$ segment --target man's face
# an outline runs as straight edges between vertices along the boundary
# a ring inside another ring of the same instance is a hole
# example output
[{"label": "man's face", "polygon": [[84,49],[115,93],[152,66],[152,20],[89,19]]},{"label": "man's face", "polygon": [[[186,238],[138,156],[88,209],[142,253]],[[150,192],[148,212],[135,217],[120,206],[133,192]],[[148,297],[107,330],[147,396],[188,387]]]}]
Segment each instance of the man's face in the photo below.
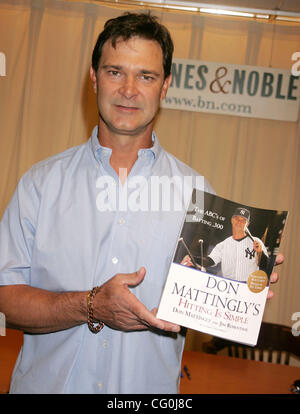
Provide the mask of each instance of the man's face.
[{"label": "man's face", "polygon": [[233,216],[231,219],[232,226],[233,230],[238,231],[244,231],[246,225],[248,225],[248,221],[244,217],[240,216]]},{"label": "man's face", "polygon": [[146,40],[135,36],[127,41],[118,40],[115,49],[109,40],[104,44],[97,74],[91,68],[91,76],[94,90],[98,97],[98,109],[100,117],[100,126],[115,134],[135,136],[147,130],[152,131],[152,125],[161,100],[165,97],[171,78],[164,79],[163,59],[161,47],[156,41]]}]

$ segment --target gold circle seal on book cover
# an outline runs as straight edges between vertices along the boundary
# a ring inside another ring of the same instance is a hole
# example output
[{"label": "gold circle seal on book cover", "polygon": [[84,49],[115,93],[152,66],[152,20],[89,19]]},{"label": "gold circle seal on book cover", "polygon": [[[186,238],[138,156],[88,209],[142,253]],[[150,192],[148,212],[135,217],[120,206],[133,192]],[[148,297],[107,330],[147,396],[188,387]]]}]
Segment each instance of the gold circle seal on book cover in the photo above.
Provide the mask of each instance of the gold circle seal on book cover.
[{"label": "gold circle seal on book cover", "polygon": [[258,293],[264,290],[268,283],[268,278],[267,273],[261,270],[256,270],[258,271],[253,272],[248,278],[247,284],[250,291],[254,293]]}]

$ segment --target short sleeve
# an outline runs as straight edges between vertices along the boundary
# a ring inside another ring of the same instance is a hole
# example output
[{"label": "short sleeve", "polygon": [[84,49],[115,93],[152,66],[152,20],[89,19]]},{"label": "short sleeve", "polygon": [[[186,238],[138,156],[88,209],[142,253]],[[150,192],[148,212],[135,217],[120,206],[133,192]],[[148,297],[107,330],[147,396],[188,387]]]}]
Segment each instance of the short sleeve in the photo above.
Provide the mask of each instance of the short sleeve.
[{"label": "short sleeve", "polygon": [[21,179],[8,206],[5,211],[2,219],[0,223],[0,285],[23,284],[30,284],[30,273],[32,252],[35,236],[35,230],[38,211],[39,201],[38,195],[32,180],[32,175],[30,169]]},{"label": "short sleeve", "polygon": [[216,245],[208,256],[209,257],[213,260],[215,264],[216,264],[220,263],[222,259],[223,249],[223,242],[221,242]]}]

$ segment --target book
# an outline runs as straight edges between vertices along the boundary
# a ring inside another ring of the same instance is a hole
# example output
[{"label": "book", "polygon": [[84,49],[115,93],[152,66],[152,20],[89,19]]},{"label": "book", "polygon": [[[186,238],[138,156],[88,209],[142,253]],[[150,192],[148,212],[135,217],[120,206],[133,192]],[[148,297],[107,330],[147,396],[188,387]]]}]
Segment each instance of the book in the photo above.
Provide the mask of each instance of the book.
[{"label": "book", "polygon": [[269,282],[288,215],[287,211],[268,210],[244,205],[198,190],[194,189],[182,226],[161,298],[157,314],[158,318],[192,329],[239,343],[256,346],[269,288]]}]

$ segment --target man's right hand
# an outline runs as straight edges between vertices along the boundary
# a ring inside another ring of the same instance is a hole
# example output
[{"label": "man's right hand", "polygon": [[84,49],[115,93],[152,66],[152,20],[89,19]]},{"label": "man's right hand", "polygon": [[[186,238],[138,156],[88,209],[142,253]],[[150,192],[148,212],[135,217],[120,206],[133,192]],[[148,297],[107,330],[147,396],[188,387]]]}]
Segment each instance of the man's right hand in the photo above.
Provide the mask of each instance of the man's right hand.
[{"label": "man's right hand", "polygon": [[95,319],[102,321],[111,328],[124,331],[143,330],[154,328],[167,331],[180,332],[180,326],[156,318],[156,307],[151,312],[142,304],[130,290],[129,287],[133,287],[139,285],[144,279],[146,272],[145,268],[143,267],[136,272],[129,274],[117,274],[101,286],[93,301],[93,310]]},{"label": "man's right hand", "polygon": [[[0,286],[0,311],[6,315],[7,328],[19,329],[31,333],[48,333],[70,328],[87,322],[87,291],[54,292],[20,284],[14,285]],[[174,332],[180,332],[180,326],[160,320],[156,318],[156,307],[150,312],[131,292],[129,287],[137,285],[142,282],[147,271],[142,267],[139,271],[129,274],[117,274],[101,286],[93,301],[94,317],[112,328],[125,331],[142,330],[154,328]]]}]

